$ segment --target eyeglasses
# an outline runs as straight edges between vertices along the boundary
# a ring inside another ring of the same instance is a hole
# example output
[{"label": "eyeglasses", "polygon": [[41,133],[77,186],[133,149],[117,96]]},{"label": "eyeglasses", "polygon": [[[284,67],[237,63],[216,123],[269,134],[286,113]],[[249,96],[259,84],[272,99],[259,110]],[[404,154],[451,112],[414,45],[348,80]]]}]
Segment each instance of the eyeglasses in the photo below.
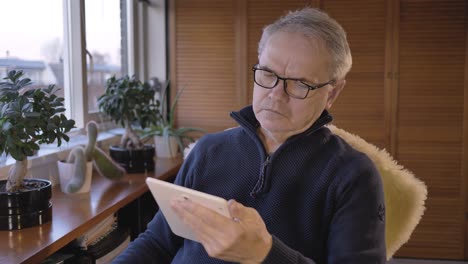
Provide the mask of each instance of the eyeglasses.
[{"label": "eyeglasses", "polygon": [[[317,89],[325,86],[331,84],[335,83],[335,80],[331,80],[325,83],[320,84],[316,85],[310,85],[299,79],[289,78],[284,78],[279,76],[272,71],[267,69],[259,68],[259,65],[255,65],[252,69],[254,73],[254,82],[258,85],[264,88],[269,89],[273,89],[279,82],[279,80],[282,80],[285,93],[294,98],[301,99],[305,99],[308,95],[309,91]],[[288,81],[290,81],[288,86]]]}]

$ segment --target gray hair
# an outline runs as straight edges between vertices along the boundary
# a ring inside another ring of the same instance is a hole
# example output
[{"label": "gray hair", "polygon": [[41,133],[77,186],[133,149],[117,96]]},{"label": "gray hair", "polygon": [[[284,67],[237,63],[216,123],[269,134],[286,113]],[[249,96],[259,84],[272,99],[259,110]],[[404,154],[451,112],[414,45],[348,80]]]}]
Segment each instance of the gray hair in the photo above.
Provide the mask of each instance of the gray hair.
[{"label": "gray hair", "polygon": [[352,62],[351,54],[344,29],[332,18],[328,14],[313,8],[305,8],[300,10],[294,11],[279,19],[273,23],[263,28],[263,32],[258,47],[258,54],[260,55],[264,49],[267,42],[274,33],[282,31],[293,32],[299,32],[312,39],[318,39],[322,40],[332,59],[331,66],[329,70],[332,78],[337,79],[344,78],[351,68]]}]

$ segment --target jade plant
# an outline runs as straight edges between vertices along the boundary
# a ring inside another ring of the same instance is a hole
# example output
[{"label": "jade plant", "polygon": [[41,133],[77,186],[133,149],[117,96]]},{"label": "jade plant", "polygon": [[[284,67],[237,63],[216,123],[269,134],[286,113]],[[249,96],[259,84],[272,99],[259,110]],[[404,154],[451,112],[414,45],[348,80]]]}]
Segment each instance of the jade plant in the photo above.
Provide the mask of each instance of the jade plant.
[{"label": "jade plant", "polygon": [[91,121],[87,123],[86,129],[88,138],[87,144],[84,146],[78,146],[73,148],[70,152],[66,161],[68,163],[73,163],[75,167],[74,174],[71,180],[65,188],[70,193],[77,192],[84,184],[86,176],[86,162],[93,162],[94,167],[100,175],[112,180],[122,178],[125,174],[125,169],[111,159],[112,158],[96,145],[97,141],[98,129],[97,122]]},{"label": "jade plant", "polygon": [[39,88],[27,87],[32,84],[31,79],[23,77],[24,72],[12,70],[7,73],[7,75],[0,84],[0,154],[5,153],[10,155],[16,162],[10,169],[6,185],[5,191],[10,192],[15,192],[24,188],[24,178],[27,172],[27,156],[33,156],[39,149],[41,144],[50,144],[56,142],[57,146],[61,146],[63,140],[68,141],[69,137],[65,134],[75,126],[75,121],[67,118],[63,113],[65,110],[63,102],[65,98],[55,95],[57,89],[54,85],[50,85],[46,88]]},{"label": "jade plant", "polygon": [[120,147],[128,149],[140,149],[144,146],[142,139],[132,127],[132,123],[144,129],[150,124],[156,122],[159,115],[159,101],[155,99],[156,88],[146,83],[139,80],[134,76],[131,77],[127,76],[120,78],[113,76],[107,80],[105,93],[99,97],[98,102],[99,108],[115,122],[121,125],[125,128],[125,132],[121,139]]}]

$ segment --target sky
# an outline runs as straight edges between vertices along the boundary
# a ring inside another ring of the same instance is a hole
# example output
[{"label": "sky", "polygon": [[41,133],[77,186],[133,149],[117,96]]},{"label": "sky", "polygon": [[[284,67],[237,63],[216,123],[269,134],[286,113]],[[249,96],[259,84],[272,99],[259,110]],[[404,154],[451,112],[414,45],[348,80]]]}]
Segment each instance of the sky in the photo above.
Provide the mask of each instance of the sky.
[{"label": "sky", "polygon": [[[63,0],[0,0],[0,58],[5,58],[8,50],[9,56],[23,59],[38,60],[46,60],[48,56],[44,54],[51,53],[59,49],[53,47],[51,43],[58,42],[63,43]],[[108,53],[113,64],[120,64],[119,50],[120,46],[120,7],[119,0],[85,0],[86,12],[86,35],[87,49],[92,53],[96,51],[100,53]],[[44,50],[49,50],[49,52],[44,52]],[[49,46],[49,49],[43,48]]]}]

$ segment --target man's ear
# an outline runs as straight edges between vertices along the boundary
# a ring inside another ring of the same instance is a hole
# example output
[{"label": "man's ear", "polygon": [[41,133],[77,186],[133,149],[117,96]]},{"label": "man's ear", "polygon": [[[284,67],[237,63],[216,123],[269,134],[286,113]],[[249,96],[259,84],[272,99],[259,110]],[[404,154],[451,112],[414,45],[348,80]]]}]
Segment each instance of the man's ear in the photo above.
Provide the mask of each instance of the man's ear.
[{"label": "man's ear", "polygon": [[328,92],[328,97],[326,107],[327,110],[329,110],[334,102],[337,98],[340,93],[343,89],[346,83],[346,80],[340,80],[335,83],[335,84]]}]

